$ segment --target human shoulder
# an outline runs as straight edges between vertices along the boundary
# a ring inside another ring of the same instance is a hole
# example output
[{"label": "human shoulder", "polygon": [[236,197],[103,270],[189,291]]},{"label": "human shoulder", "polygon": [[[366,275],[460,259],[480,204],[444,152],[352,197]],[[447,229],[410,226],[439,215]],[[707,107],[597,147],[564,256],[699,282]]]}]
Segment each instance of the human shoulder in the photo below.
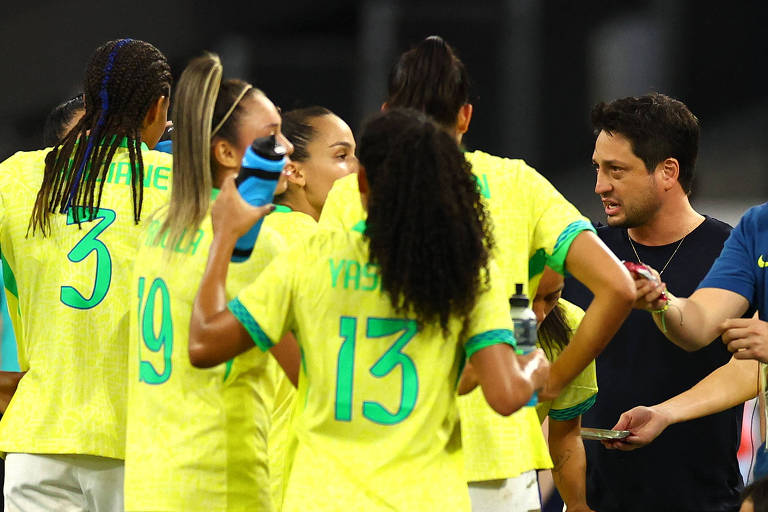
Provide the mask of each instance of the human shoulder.
[{"label": "human shoulder", "polygon": [[497,156],[482,151],[477,150],[465,153],[465,158],[472,166],[474,174],[483,173],[487,173],[508,175],[518,173],[528,176],[541,176],[536,170],[531,167],[522,159],[515,159]]},{"label": "human shoulder", "polygon": [[2,162],[0,162],[0,180],[15,180],[13,181],[23,180],[31,176],[33,179],[37,179],[38,174],[42,173],[45,163],[45,158],[52,148],[47,148],[42,150],[30,151],[21,151],[17,152]]},{"label": "human shoulder", "polygon": [[607,225],[598,224],[595,226],[598,237],[610,248],[613,248],[617,243],[627,243],[623,241],[628,238],[626,228],[620,227],[615,227]]},{"label": "human shoulder", "polygon": [[723,239],[727,238],[733,228],[732,226],[727,223],[712,217],[705,215],[705,219],[700,226],[702,232],[703,232],[709,236],[716,235],[723,237]]},{"label": "human shoulder", "polygon": [[561,298],[558,302],[565,316],[568,327],[574,331],[577,329],[585,314],[584,310],[578,306],[566,300]]}]

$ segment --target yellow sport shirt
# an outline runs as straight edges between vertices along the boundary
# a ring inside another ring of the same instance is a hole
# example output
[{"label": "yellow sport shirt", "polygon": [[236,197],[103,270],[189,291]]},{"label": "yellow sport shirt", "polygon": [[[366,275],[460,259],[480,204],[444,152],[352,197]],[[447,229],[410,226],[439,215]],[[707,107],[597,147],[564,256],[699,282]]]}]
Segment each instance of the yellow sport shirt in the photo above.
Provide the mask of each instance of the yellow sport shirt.
[{"label": "yellow sport shirt", "polygon": [[[17,153],[0,164],[0,236],[6,293],[17,339],[20,368],[26,372],[0,424],[0,452],[60,454],[87,454],[122,459],[124,455],[128,336],[130,288],[130,278],[142,226],[134,224],[130,161],[125,143],[116,152],[109,167],[100,207],[91,220],[83,213],[81,227],[73,222],[72,209],[66,214],[52,213],[50,236],[26,234],[34,202],[43,177],[44,159],[49,150]],[[142,220],[169,199],[171,155],[149,150],[142,144],[144,171]]]},{"label": "yellow sport shirt", "polygon": [[[201,369],[191,366],[188,351],[190,315],[206,264],[213,233],[208,215],[194,235],[188,236],[169,253],[165,248],[165,241],[156,237],[162,218],[153,219],[144,234],[132,279],[131,323],[129,359],[128,406],[125,477],[125,511],[272,511],[267,462],[267,437],[272,396],[267,354],[250,351],[214,368]],[[227,281],[227,294],[230,299],[258,276],[276,254],[283,241],[273,230],[263,224],[251,257],[243,263],[230,263]]]},{"label": "yellow sport shirt", "polygon": [[[483,199],[490,213],[496,245],[494,256],[503,276],[507,297],[513,295],[515,283],[523,283],[529,297],[534,294],[545,264],[564,274],[565,257],[574,238],[584,230],[594,230],[591,224],[543,177],[523,161],[501,158],[478,151],[466,153]],[[514,477],[526,471],[551,467],[551,460],[534,408],[526,407],[508,417],[499,416],[488,406],[480,389],[459,397],[463,448],[468,482]],[[365,216],[361,203],[355,175],[349,175],[336,181],[327,198],[320,220],[321,226],[350,228]]]},{"label": "yellow sport shirt", "polygon": [[[579,375],[564,388],[558,397],[550,401],[540,402],[535,406],[541,423],[548,416],[554,420],[563,421],[570,420],[584,414],[594,405],[598,389],[596,375],[595,363],[593,360]],[[585,312],[577,306],[560,298],[559,303],[563,310],[567,324],[573,332],[577,329]],[[550,362],[554,362],[560,354],[562,349],[546,344],[542,345],[540,340],[539,346],[543,348]]]},{"label": "yellow sport shirt", "polygon": [[[287,472],[295,450],[295,442],[290,429],[296,394],[296,390],[285,374],[283,370],[275,360],[271,359],[271,371],[274,381],[274,402],[271,414],[271,423],[268,440],[269,464],[272,497],[275,510],[280,511]],[[295,211],[284,205],[275,205],[275,211],[264,219],[264,225],[278,232],[285,241],[284,249],[318,230],[318,224],[312,217],[304,213]]]},{"label": "yellow sport shirt", "polygon": [[[455,388],[463,358],[488,345],[513,341],[504,290],[492,286],[478,297],[477,305],[467,321],[465,341],[457,339],[463,323],[457,318],[451,320],[447,337],[438,326],[428,325],[420,329],[412,316],[395,314],[388,296],[382,292],[378,268],[369,262],[368,246],[360,233],[354,231],[320,230],[276,258],[253,285],[248,287],[228,306],[263,351],[268,348],[288,330],[294,331],[302,351],[298,413],[293,422],[298,446],[285,493],[283,511],[394,510],[470,510],[456,428]],[[495,263],[491,268],[491,283],[498,277]]]}]

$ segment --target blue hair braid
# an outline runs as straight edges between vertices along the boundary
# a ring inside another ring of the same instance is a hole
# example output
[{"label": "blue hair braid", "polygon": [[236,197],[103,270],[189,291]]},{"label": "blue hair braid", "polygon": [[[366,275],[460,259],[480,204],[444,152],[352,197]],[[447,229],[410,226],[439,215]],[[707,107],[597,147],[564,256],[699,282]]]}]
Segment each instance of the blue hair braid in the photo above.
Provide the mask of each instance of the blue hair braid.
[{"label": "blue hair braid", "polygon": [[81,164],[77,172],[67,201],[62,208],[60,213],[65,214],[71,205],[78,189],[83,172],[94,146],[94,141],[98,139],[109,108],[109,99],[107,87],[111,76],[111,72],[119,49],[133,40],[128,38],[118,41],[113,48],[108,56],[104,71],[104,75],[99,94],[101,101],[101,112],[93,133],[90,134],[87,147]]}]

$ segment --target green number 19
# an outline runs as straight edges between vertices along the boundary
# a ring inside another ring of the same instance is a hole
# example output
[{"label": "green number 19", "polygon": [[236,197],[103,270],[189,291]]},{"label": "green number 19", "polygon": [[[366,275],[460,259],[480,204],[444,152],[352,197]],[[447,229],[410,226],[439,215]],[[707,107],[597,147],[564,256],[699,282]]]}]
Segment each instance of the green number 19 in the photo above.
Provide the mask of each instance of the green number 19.
[{"label": "green number 19", "polygon": [[[163,350],[163,373],[158,372],[153,364],[141,358],[141,343],[139,347],[139,380],[151,384],[160,384],[167,381],[170,377],[172,369],[173,331],[169,292],[167,286],[161,278],[155,278],[147,294],[146,302],[143,303],[144,298],[145,278],[140,276],[138,286],[139,311],[138,326],[143,345],[152,352]],[[155,307],[158,293],[160,297],[161,316],[159,332],[155,330]]]},{"label": "green number 19", "polygon": [[[366,338],[388,337],[403,332],[368,371],[377,378],[382,378],[391,373],[398,365],[402,368],[400,404],[395,412],[391,412],[378,402],[370,401],[363,401],[363,416],[373,422],[386,425],[391,425],[401,422],[412,412],[418,398],[418,375],[413,360],[402,351],[418,331],[417,322],[413,320],[386,318],[368,318],[366,326]],[[342,317],[340,323],[340,335],[344,340],[339,350],[337,364],[336,404],[335,416],[338,421],[350,421],[352,416],[352,395],[354,376],[354,362],[356,339],[357,317]]]}]

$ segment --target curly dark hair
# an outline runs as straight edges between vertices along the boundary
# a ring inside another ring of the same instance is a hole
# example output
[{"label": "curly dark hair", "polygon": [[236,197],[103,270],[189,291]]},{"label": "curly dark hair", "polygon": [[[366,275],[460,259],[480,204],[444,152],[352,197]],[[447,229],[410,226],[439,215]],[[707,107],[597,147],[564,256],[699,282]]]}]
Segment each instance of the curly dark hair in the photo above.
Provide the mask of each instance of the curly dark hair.
[{"label": "curly dark hair", "polygon": [[591,113],[591,119],[596,137],[602,131],[621,134],[630,141],[634,154],[643,161],[649,173],[652,173],[658,164],[671,157],[679,161],[679,183],[687,194],[691,192],[698,149],[700,128],[698,119],[684,103],[660,93],[652,93],[643,96],[618,99],[607,103],[601,102],[594,106]]},{"label": "curly dark hair", "polygon": [[460,108],[469,101],[470,80],[464,65],[451,46],[438,36],[429,36],[412,49],[402,54],[391,70],[389,78],[387,104],[389,108],[412,108],[425,112],[445,128],[455,126]]},{"label": "curly dark hair", "polygon": [[470,167],[453,138],[421,112],[408,109],[393,109],[375,117],[366,124],[360,138],[358,156],[369,183],[368,214],[365,235],[369,241],[371,263],[379,264],[383,290],[388,293],[396,311],[403,313],[414,312],[421,324],[438,322],[445,332],[452,314],[465,318],[474,306],[478,294],[488,282],[489,251],[494,247],[489,216],[483,204]]},{"label": "curly dark hair", "polygon": [[[108,42],[98,48],[92,56],[86,70],[84,88],[86,110],[84,116],[63,139],[46,156],[43,180],[36,199],[29,226],[33,234],[39,228],[45,237],[49,229],[50,213],[65,212],[72,206],[83,207],[89,218],[99,206],[103,188],[110,163],[118,147],[126,138],[132,173],[131,180],[134,208],[134,222],[139,223],[142,208],[144,171],[141,148],[141,135],[142,123],[152,104],[162,96],[169,96],[172,82],[170,67],[164,55],[150,43],[132,39],[122,39]],[[81,208],[72,208],[74,220],[80,224]]]}]

